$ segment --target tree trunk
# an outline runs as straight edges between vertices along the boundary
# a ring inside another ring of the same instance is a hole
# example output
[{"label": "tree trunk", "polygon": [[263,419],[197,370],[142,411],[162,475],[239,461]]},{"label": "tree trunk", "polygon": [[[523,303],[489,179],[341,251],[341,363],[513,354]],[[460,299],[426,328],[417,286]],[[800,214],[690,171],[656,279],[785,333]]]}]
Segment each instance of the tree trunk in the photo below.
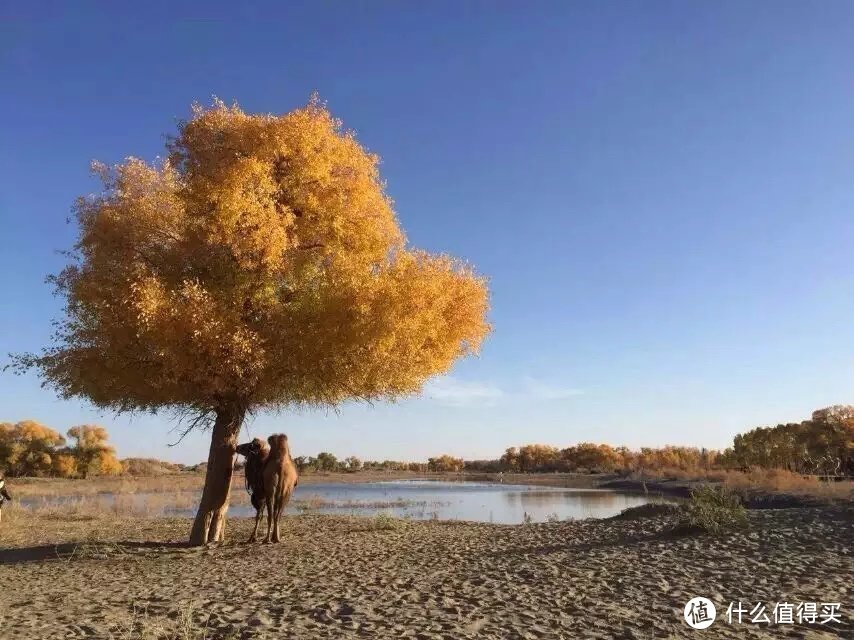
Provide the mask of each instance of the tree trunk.
[{"label": "tree trunk", "polygon": [[191,532],[189,541],[191,545],[199,546],[214,542],[221,542],[224,534],[226,514],[228,508],[235,455],[238,435],[244,418],[244,412],[232,409],[217,410],[211,442],[203,492],[199,508]]}]

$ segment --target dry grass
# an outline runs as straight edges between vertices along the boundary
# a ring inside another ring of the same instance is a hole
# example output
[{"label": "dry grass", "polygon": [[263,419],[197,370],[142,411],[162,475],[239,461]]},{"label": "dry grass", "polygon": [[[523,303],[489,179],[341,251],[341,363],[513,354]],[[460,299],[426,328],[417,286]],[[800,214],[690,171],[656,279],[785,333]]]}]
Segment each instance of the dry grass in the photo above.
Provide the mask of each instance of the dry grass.
[{"label": "dry grass", "polygon": [[59,518],[69,514],[76,516],[112,515],[119,517],[153,517],[193,508],[198,504],[199,494],[195,492],[174,492],[172,493],[138,494],[133,493],[109,495],[100,494],[76,496],[60,496],[54,497],[42,496],[38,499],[31,499],[22,509],[40,513],[46,517],[55,512]]},{"label": "dry grass", "polygon": [[[108,516],[123,518],[152,518],[172,515],[184,516],[198,506],[199,492],[162,492],[158,493],[134,493],[69,495],[40,493],[37,497],[27,497],[25,506],[17,499],[6,507],[11,513],[24,511],[40,515],[46,519],[81,519]],[[306,499],[292,501],[291,505],[303,513],[332,509],[344,511],[387,509],[419,509],[423,512],[429,507],[434,508],[443,504],[439,502],[407,500],[349,500],[343,501],[327,500],[317,496],[311,496]],[[232,490],[232,506],[247,502],[242,486],[234,486]]]},{"label": "dry grass", "polygon": [[423,510],[429,507],[445,506],[448,502],[423,500],[407,500],[402,498],[390,500],[328,500],[316,495],[298,500],[294,500],[291,504],[299,510],[305,512],[322,509],[337,509],[346,510],[369,509],[410,509],[419,507]]},{"label": "dry grass", "polygon": [[[191,491],[200,491],[204,483],[204,476],[200,474],[184,473],[186,474],[163,475],[144,477],[122,476],[107,476],[84,479],[36,478],[17,478],[9,479],[10,489],[14,491],[14,496],[22,498],[95,495],[100,494],[169,493]],[[234,485],[242,487],[243,477],[235,477]]]},{"label": "dry grass", "polygon": [[[50,497],[75,495],[154,493],[169,493],[195,491],[201,492],[204,482],[204,474],[191,472],[160,474],[149,476],[101,476],[84,479],[46,478],[9,478],[10,489],[15,497],[28,498],[45,496]],[[333,483],[356,483],[402,479],[447,479],[445,474],[417,474],[410,472],[382,472],[367,471],[356,473],[309,473],[300,475],[300,484]],[[236,471],[232,483],[232,490],[243,490],[244,478],[242,471]],[[460,474],[453,474],[457,479]]]},{"label": "dry grass", "polygon": [[722,482],[729,487],[736,489],[758,489],[776,492],[801,494],[832,498],[854,498],[854,482],[848,481],[834,482],[822,481],[814,477],[805,477],[799,474],[779,469],[770,470],[753,470],[747,473],[737,472],[722,472]]},{"label": "dry grass", "polygon": [[179,607],[178,614],[175,619],[159,616],[150,615],[147,608],[134,606],[128,620],[115,625],[108,636],[109,640],[215,640],[228,640],[240,638],[240,630],[235,630],[226,634],[210,632],[208,628],[209,617],[205,617],[203,612],[196,603],[186,602]]},{"label": "dry grass", "polygon": [[772,494],[789,494],[835,500],[854,500],[854,482],[850,481],[831,482],[819,480],[816,476],[807,476],[781,469],[768,469],[754,468],[747,472],[728,470],[689,470],[664,468],[655,472],[648,472],[635,479],[656,480],[670,479],[691,482],[715,482],[720,483],[731,489],[742,492],[766,492]]},{"label": "dry grass", "polygon": [[157,518],[131,517],[115,514],[103,509],[79,505],[72,509],[60,508],[26,509],[13,502],[4,505],[2,522],[0,526],[0,539],[3,547],[38,546],[57,546],[71,544],[76,547],[70,551],[72,555],[91,552],[98,546],[115,540],[118,533],[128,539],[143,541],[160,538],[159,530],[176,522],[177,518]]}]

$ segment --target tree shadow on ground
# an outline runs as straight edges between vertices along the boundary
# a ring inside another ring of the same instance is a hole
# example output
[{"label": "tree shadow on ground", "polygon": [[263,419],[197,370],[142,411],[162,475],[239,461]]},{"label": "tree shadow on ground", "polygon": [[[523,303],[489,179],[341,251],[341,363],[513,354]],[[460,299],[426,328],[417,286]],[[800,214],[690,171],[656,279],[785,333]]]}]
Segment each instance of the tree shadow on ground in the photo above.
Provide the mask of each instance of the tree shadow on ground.
[{"label": "tree shadow on ground", "polygon": [[146,549],[167,551],[182,550],[190,551],[195,550],[203,551],[205,547],[191,547],[187,542],[141,541],[99,542],[93,541],[80,541],[74,542],[5,549],[0,550],[0,565],[5,565],[54,560],[63,560],[67,561],[75,558],[86,559],[98,559]]}]

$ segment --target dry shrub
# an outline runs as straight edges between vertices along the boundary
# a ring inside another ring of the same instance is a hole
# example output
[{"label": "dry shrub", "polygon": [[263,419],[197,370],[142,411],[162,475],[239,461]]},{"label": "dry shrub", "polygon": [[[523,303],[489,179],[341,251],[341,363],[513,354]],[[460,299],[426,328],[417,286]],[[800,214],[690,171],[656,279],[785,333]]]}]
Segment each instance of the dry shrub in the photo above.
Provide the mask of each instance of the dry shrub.
[{"label": "dry shrub", "polygon": [[162,616],[151,615],[145,607],[139,608],[134,606],[129,618],[121,623],[114,625],[112,630],[108,636],[110,640],[235,640],[241,636],[240,630],[235,630],[228,632],[215,632],[209,628],[209,616],[205,617],[197,605],[193,603],[185,603],[179,609],[174,619]]},{"label": "dry shrub", "polygon": [[387,513],[378,513],[372,520],[371,524],[374,530],[393,530],[398,529],[404,526],[405,522]]},{"label": "dry shrub", "polygon": [[144,476],[149,477],[175,474],[184,472],[184,466],[179,464],[173,463],[151,458],[127,458],[120,461],[124,471],[127,475],[136,476]]},{"label": "dry shrub", "polygon": [[747,513],[740,496],[734,490],[721,486],[706,485],[692,490],[690,500],[685,509],[685,523],[691,527],[713,534],[719,534],[732,530],[744,528],[748,525]]}]

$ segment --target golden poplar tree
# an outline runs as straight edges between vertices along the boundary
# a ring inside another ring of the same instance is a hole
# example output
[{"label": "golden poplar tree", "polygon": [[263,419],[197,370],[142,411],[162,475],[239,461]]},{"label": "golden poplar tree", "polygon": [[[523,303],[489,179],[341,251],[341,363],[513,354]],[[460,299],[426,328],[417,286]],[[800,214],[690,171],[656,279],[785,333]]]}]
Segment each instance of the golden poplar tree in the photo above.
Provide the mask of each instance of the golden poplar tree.
[{"label": "golden poplar tree", "polygon": [[14,424],[10,423],[0,423],[0,476],[5,468],[5,474],[16,476],[41,476],[50,474],[52,467],[52,457],[56,454],[57,448],[64,445],[65,441],[61,434],[52,429],[33,420],[24,420]]},{"label": "golden poplar tree", "polygon": [[69,450],[74,458],[77,473],[85,479],[92,473],[99,473],[103,475],[111,475],[121,470],[121,466],[115,456],[115,449],[107,443],[109,436],[105,428],[95,425],[81,425],[70,428],[67,432],[67,436],[73,443]]},{"label": "golden poplar tree", "polygon": [[347,400],[388,400],[419,392],[426,378],[446,372],[457,358],[476,352],[487,333],[487,284],[468,267],[447,255],[432,255],[408,247],[379,174],[377,156],[369,153],[314,99],[307,106],[282,115],[251,115],[217,101],[209,108],[196,107],[170,143],[168,157],[152,166],[132,157],[114,168],[96,166],[105,186],[99,195],[79,199],[75,210],[80,232],[70,264],[53,280],[66,301],[65,314],[52,345],[39,354],[16,358],[22,369],[33,367],[64,397],[83,397],[100,407],[121,411],[173,410],[196,418],[191,424],[213,428],[204,491],[190,538],[195,545],[221,539],[239,430],[248,411],[306,406],[335,406]]}]

